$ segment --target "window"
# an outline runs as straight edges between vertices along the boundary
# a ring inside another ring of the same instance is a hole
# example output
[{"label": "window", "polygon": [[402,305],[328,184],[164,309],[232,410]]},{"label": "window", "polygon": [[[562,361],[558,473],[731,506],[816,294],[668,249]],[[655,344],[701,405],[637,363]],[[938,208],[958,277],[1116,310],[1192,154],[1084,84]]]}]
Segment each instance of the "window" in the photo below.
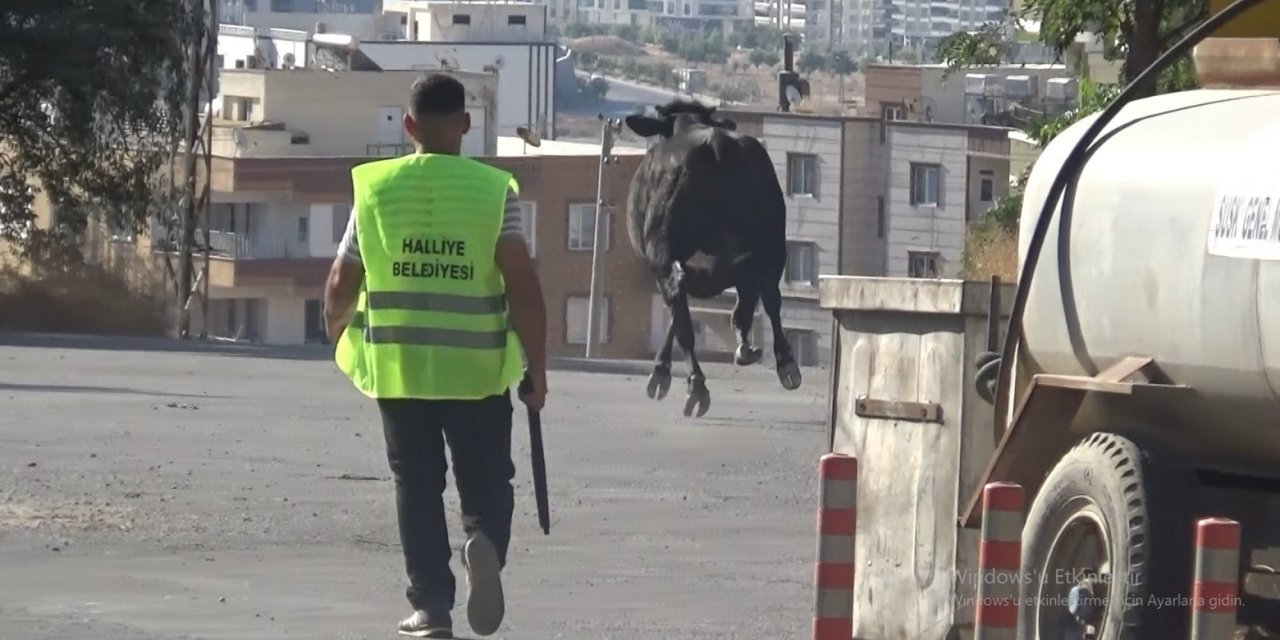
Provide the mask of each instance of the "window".
[{"label": "window", "polygon": [[339,243],[344,235],[351,213],[351,207],[346,205],[332,205],[332,238],[334,243]]},{"label": "window", "polygon": [[[583,203],[569,205],[568,226],[568,249],[572,251],[593,251],[595,229],[595,211],[596,207],[594,203]],[[607,216],[603,216],[605,227],[602,231],[602,251],[609,251],[609,220]]]},{"label": "window", "polygon": [[521,223],[522,229],[529,251],[531,257],[536,257],[536,202],[532,201],[520,201],[519,203],[521,210]]},{"label": "window", "polygon": [[813,155],[788,154],[788,189],[790,195],[815,196],[817,188],[817,157]]},{"label": "window", "polygon": [[884,196],[877,196],[877,238],[884,238],[886,229],[885,200]]},{"label": "window", "polygon": [[787,282],[792,284],[815,285],[817,280],[816,248],[812,243],[800,242],[787,242],[788,250],[786,272]]},{"label": "window", "polygon": [[132,229],[125,220],[116,219],[109,222],[112,242],[120,242],[129,243],[134,241],[135,237]]},{"label": "window", "polygon": [[818,365],[817,342],[817,335],[814,331],[806,330],[784,329],[784,335],[792,349],[793,357],[800,366],[814,366]]},{"label": "window", "polygon": [[[588,296],[569,296],[566,300],[565,315],[566,343],[572,345],[585,345],[585,340],[587,333],[587,324]],[[599,314],[597,319],[598,333],[598,344],[607,344],[609,340],[610,312],[610,301],[608,296],[601,296]]]},{"label": "window", "polygon": [[940,201],[940,182],[941,166],[936,164],[923,164],[911,163],[911,204],[918,206],[937,206]]},{"label": "window", "polygon": [[309,218],[306,216],[300,216],[298,219],[298,241],[301,243],[307,243],[309,234]]},{"label": "window", "polygon": [[882,115],[885,120],[896,121],[905,119],[903,106],[898,103],[893,104],[887,104],[882,107]]},{"label": "window", "polygon": [[918,252],[910,251],[908,253],[909,263],[908,276],[912,278],[938,278],[941,256],[936,252]]},{"label": "window", "polygon": [[983,169],[980,173],[980,201],[984,203],[992,202],[994,199],[994,175],[993,171]]},{"label": "window", "polygon": [[452,25],[470,25],[471,23],[469,14],[453,14],[452,19]]},{"label": "window", "polygon": [[522,26],[526,25],[526,16],[522,15],[510,15],[507,19],[507,24],[510,26]]}]

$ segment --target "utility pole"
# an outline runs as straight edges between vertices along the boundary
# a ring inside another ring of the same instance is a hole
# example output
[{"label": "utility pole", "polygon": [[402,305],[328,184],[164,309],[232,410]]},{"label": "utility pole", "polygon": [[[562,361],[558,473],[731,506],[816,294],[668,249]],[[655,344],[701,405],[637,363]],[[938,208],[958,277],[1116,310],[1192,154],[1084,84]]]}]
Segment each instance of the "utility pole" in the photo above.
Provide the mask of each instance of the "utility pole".
[{"label": "utility pole", "polygon": [[[186,0],[190,14],[197,23],[192,32],[187,54],[188,90],[185,113],[185,133],[184,210],[181,217],[181,239],[178,246],[180,259],[177,289],[178,339],[188,339],[190,330],[190,307],[192,298],[203,283],[202,330],[207,332],[209,248],[209,198],[211,163],[212,108],[217,72],[215,68],[218,0]],[[195,248],[197,223],[204,223],[204,265],[201,275],[194,277],[193,255]],[[200,186],[197,170],[197,159],[203,159],[205,181]],[[209,109],[208,116],[202,118],[206,105]],[[206,101],[201,100],[202,88],[206,94]]]},{"label": "utility pole", "polygon": [[601,115],[597,117],[602,121],[600,157],[598,174],[597,195],[594,219],[594,233],[592,253],[592,267],[587,314],[587,329],[585,357],[590,359],[598,355],[598,350],[593,348],[599,338],[600,299],[603,286],[603,275],[605,260],[602,254],[605,231],[603,221],[608,220],[606,204],[607,196],[606,165],[616,163],[616,159],[611,157],[611,151],[614,141],[614,136],[621,130],[621,120],[614,118],[606,119]]}]

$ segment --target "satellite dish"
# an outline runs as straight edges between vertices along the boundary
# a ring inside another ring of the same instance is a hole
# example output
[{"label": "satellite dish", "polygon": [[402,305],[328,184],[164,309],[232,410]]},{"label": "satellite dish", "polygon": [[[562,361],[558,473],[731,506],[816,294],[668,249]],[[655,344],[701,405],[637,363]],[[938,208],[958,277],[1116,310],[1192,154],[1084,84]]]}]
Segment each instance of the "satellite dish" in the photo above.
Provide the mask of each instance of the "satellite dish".
[{"label": "satellite dish", "polygon": [[541,139],[537,132],[533,131],[526,127],[518,127],[516,131],[518,137],[531,146],[536,147],[540,147]]},{"label": "satellite dish", "polygon": [[785,90],[786,98],[789,104],[798,104],[802,99],[801,92],[793,85],[788,85]]}]

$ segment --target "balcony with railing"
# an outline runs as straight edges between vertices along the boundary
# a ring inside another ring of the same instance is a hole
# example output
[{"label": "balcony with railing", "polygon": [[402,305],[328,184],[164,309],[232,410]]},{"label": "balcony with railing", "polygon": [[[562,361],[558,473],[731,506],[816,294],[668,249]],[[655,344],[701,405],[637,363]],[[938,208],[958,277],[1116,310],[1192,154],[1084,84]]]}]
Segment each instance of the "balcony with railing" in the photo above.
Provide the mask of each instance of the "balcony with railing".
[{"label": "balcony with railing", "polygon": [[308,245],[290,238],[276,237],[256,237],[250,234],[226,231],[209,231],[209,240],[211,257],[235,260],[307,258],[312,257]]}]

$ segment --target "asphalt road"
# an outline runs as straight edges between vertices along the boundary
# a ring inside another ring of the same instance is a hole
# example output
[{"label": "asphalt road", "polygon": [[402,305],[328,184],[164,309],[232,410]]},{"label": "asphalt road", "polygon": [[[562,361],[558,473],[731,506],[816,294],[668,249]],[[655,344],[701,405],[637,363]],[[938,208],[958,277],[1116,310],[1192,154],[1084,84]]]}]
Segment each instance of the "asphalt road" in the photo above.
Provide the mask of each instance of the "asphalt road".
[{"label": "asphalt road", "polygon": [[[0,346],[0,638],[19,640],[82,638],[105,640],[321,638],[328,640],[394,638],[396,622],[407,613],[392,497],[376,410],[313,350],[268,355],[254,350],[175,350],[127,341],[76,339],[55,347]],[[816,460],[824,450],[825,371],[808,370],[801,391],[784,392],[769,369],[709,365],[712,411],[702,420],[681,417],[682,384],[661,404],[645,398],[643,377],[559,372],[551,374],[552,395],[544,416],[553,523],[550,537],[538,531],[529,475],[526,421],[521,409],[516,416],[517,508],[510,564],[505,575],[509,614],[498,639],[600,639],[803,638],[810,621]],[[462,542],[452,481],[447,495],[455,550]],[[459,586],[456,632],[467,638],[461,574],[454,557]]]}]

